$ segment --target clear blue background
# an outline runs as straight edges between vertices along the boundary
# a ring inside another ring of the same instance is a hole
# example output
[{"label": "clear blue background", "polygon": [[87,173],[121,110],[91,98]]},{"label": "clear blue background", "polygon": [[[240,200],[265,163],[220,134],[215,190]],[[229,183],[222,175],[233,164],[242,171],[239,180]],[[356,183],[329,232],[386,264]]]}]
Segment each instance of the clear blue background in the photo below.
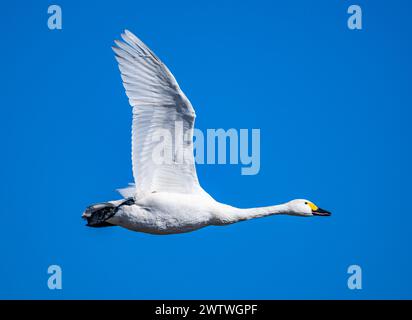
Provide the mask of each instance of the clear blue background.
[{"label": "clear blue background", "polygon": [[[0,298],[93,298],[136,299],[177,298],[255,298],[259,299],[320,298],[412,298],[411,209],[410,183],[411,93],[411,4],[407,1],[210,1],[59,1],[63,11],[63,31],[47,29],[49,1],[7,2],[1,7],[1,67],[0,250]],[[269,205],[304,197],[333,212],[331,218],[270,217],[223,227],[209,227],[193,233],[168,236],[155,236],[131,232],[120,228],[93,229],[85,227],[80,215],[88,204],[119,198],[114,189],[131,182],[130,137],[131,113],[110,46],[126,27],[145,41],[170,68],[196,109],[198,128],[261,128],[261,170],[257,176],[240,176],[240,165],[199,165],[198,172],[203,187],[219,201],[242,207]],[[352,4],[361,4],[363,11],[363,31],[352,31],[347,28],[347,8]],[[352,264],[361,265],[363,272],[363,290],[352,291],[347,288],[347,267]],[[48,290],[47,267],[56,263],[63,268],[63,290]]]}]

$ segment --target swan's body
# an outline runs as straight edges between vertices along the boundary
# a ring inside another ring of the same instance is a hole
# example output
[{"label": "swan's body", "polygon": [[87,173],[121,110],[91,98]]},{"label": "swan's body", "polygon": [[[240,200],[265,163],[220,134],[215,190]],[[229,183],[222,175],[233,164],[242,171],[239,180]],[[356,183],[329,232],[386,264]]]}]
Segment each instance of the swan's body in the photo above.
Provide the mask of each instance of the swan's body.
[{"label": "swan's body", "polygon": [[[131,230],[155,234],[168,234],[188,232],[210,225],[225,225],[244,220],[278,214],[306,216],[321,215],[331,215],[326,211],[321,209],[308,200],[298,199],[279,205],[259,208],[241,209],[217,202],[205,191],[201,188],[197,177],[193,154],[193,133],[195,114],[193,107],[178,85],[175,79],[168,69],[151,50],[134,35],[126,30],[122,37],[125,42],[116,41],[117,47],[114,47],[126,93],[133,108],[132,151],[133,172],[135,183],[127,188],[119,190],[125,199],[93,205],[87,208],[83,215],[89,226],[96,227],[118,225]],[[164,144],[162,160],[158,158],[156,149],[159,145],[159,136],[166,131],[172,139]],[[164,156],[169,154],[170,158]]]},{"label": "swan's body", "polygon": [[164,234],[188,232],[210,225],[225,225],[240,221],[272,214],[288,213],[287,205],[283,205],[257,209],[253,212],[248,212],[249,209],[241,209],[223,204],[202,195],[160,192],[161,193],[153,193],[139,200],[133,205],[121,206],[114,216],[108,219],[107,222],[124,227],[131,230],[157,234]]}]

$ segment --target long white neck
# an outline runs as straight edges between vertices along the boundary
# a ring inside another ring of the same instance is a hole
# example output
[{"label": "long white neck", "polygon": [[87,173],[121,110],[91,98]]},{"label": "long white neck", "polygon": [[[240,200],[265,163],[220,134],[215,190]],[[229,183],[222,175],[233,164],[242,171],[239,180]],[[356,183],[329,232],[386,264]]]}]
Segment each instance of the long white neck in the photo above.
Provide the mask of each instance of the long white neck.
[{"label": "long white neck", "polygon": [[229,224],[234,223],[240,221],[263,217],[272,215],[285,214],[289,214],[291,209],[285,204],[278,205],[263,207],[242,209],[228,206],[224,209],[224,213],[222,217],[222,224]]}]

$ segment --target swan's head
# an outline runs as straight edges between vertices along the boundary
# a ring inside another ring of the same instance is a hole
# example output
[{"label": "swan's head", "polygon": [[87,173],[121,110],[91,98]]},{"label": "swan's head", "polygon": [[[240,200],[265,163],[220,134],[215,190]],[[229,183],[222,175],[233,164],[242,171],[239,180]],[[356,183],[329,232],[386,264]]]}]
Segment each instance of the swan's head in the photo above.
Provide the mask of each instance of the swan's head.
[{"label": "swan's head", "polygon": [[291,201],[287,204],[291,213],[292,214],[302,216],[330,216],[331,214],[330,212],[320,208],[312,202],[308,200],[302,199],[297,199]]}]

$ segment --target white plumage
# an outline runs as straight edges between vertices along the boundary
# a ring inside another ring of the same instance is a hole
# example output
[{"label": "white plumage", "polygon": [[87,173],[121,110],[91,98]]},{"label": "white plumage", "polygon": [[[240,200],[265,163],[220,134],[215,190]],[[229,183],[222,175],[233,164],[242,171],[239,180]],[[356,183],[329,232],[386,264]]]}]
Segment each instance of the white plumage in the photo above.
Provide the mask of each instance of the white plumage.
[{"label": "white plumage", "polygon": [[[276,214],[285,214],[306,216],[331,214],[321,209],[308,200],[299,199],[280,205],[260,208],[240,209],[216,202],[210,195],[201,188],[196,172],[193,153],[193,135],[195,112],[190,102],[180,88],[172,73],[146,45],[127,29],[121,36],[124,41],[115,41],[116,47],[113,47],[118,62],[122,80],[132,109],[133,118],[132,131],[132,164],[135,183],[119,191],[126,200],[113,201],[88,207],[82,216],[88,220],[88,225],[95,227],[117,225],[136,231],[158,234],[178,233],[192,231],[208,225],[223,225],[253,218]],[[158,134],[167,131],[171,139],[163,143],[164,154],[171,155],[171,161],[160,161],[154,156],[159,143]],[[182,136],[187,134],[187,140]]]}]

